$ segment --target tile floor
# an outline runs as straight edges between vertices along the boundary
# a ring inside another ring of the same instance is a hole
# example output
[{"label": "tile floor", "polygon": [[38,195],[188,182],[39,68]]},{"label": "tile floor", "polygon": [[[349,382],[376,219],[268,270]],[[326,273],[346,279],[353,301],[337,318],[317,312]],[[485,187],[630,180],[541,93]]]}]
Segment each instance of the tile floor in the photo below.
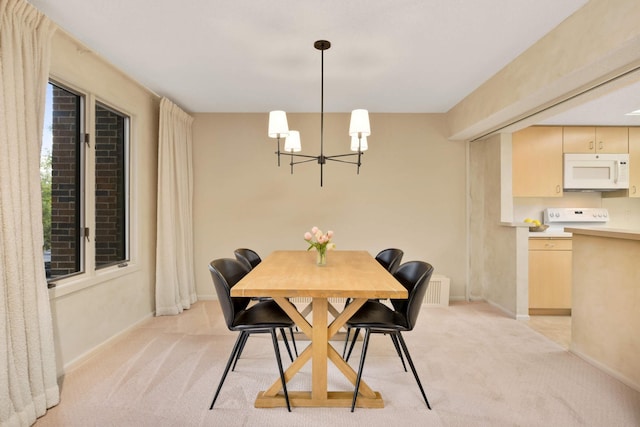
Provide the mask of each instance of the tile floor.
[{"label": "tile floor", "polygon": [[568,349],[571,341],[571,316],[556,316],[536,315],[532,315],[529,320],[523,321],[533,329],[555,342],[567,349]]}]

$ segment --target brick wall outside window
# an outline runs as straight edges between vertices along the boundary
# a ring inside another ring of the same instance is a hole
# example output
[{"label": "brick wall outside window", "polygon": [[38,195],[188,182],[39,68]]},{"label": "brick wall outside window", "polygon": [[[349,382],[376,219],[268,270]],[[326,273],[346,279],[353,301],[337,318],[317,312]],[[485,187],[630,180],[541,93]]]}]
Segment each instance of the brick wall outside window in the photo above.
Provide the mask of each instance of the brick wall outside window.
[{"label": "brick wall outside window", "polygon": [[96,186],[95,190],[96,204],[96,225],[95,236],[96,266],[98,267],[121,261],[126,259],[125,240],[125,199],[124,166],[125,140],[124,136],[125,128],[125,118],[99,105],[96,105],[95,166]]},{"label": "brick wall outside window", "polygon": [[53,136],[52,153],[52,188],[51,211],[51,275],[55,277],[66,275],[79,271],[79,190],[79,133],[78,129],[79,123],[78,117],[79,113],[78,96],[58,87],[54,87],[53,92],[52,131]]}]

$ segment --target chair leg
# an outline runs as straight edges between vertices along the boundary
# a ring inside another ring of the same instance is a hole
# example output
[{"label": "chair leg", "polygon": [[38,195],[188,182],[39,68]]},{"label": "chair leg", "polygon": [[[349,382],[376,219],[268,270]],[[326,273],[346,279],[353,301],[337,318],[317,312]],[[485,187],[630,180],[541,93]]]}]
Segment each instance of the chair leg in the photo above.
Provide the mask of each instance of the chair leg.
[{"label": "chair leg", "polygon": [[427,406],[430,411],[431,408],[423,388],[412,360],[409,352],[405,342],[400,332],[397,332],[397,338],[400,343],[408,361],[413,373],[420,390]]},{"label": "chair leg", "polygon": [[289,328],[290,333],[292,342],[293,343],[294,351],[297,359],[298,355],[299,357],[297,347],[294,334],[294,328]]},{"label": "chair leg", "polygon": [[[342,358],[345,359],[345,356],[349,339],[351,331],[351,327],[347,327],[346,337],[345,338],[345,342],[343,350]],[[351,301],[351,298],[346,298],[344,306],[345,309],[350,303]]]},{"label": "chair leg", "polygon": [[288,340],[285,333],[284,328],[280,328],[281,335],[286,348],[289,355],[291,361],[293,362],[294,359],[289,345]]},{"label": "chair leg", "polygon": [[400,358],[405,372],[407,372],[407,370],[403,355],[398,342],[397,338],[394,334],[390,334],[390,336],[395,347],[398,355]]},{"label": "chair leg", "polygon": [[345,359],[345,360],[347,363],[349,359],[356,342],[360,332],[360,328],[356,328],[356,330],[353,337],[347,356]]},{"label": "chair leg", "polygon": [[370,335],[370,330],[366,328],[364,338],[362,351],[360,363],[356,380],[355,388],[353,397],[352,402],[351,412],[354,412],[355,407],[361,379],[364,364],[368,347]]},{"label": "chair leg", "polygon": [[286,403],[288,411],[291,412],[291,409],[287,390],[286,385],[286,381],[284,375],[280,354],[279,347],[277,340],[277,336],[275,330],[276,329],[271,329],[271,334],[275,353],[280,375],[282,385]]},{"label": "chair leg", "polygon": [[242,332],[238,337],[235,343],[226,366],[215,394],[209,409],[213,409],[214,405],[221,390],[223,384],[229,371],[232,361],[237,360],[236,356],[240,347],[244,337]]},{"label": "chair leg", "polygon": [[352,328],[348,327],[346,333],[345,341],[343,351],[342,358],[345,359],[346,353],[350,335],[351,333],[351,329]]},{"label": "chair leg", "polygon": [[250,333],[244,331],[240,333],[240,338],[242,338],[237,352],[234,361],[233,365],[231,369],[233,371],[235,371],[236,364],[242,353]]}]

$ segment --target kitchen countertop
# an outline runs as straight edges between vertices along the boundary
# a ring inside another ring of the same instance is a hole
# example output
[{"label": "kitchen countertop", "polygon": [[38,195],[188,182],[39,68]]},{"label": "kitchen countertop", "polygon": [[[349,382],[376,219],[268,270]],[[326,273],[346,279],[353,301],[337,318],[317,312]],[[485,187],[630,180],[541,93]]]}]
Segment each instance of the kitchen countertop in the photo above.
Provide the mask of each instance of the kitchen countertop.
[{"label": "kitchen countertop", "polygon": [[565,228],[566,231],[574,234],[578,234],[599,237],[615,238],[620,239],[636,240],[640,240],[640,230],[624,229],[609,228],[597,227],[592,228],[586,227],[581,228]]}]

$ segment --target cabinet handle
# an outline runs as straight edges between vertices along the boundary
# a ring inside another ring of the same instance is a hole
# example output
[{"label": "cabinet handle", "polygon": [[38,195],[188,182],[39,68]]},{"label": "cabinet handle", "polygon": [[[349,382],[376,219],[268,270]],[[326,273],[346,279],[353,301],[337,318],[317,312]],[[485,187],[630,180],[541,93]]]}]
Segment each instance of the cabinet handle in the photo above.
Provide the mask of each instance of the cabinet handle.
[{"label": "cabinet handle", "polygon": [[555,247],[555,244],[551,243],[545,243],[545,248],[551,248]]},{"label": "cabinet handle", "polygon": [[561,189],[560,185],[556,185],[556,192],[558,195],[561,191]]},{"label": "cabinet handle", "polygon": [[594,149],[594,141],[590,141],[589,144],[589,149],[592,150]]},{"label": "cabinet handle", "polygon": [[636,194],[636,186],[634,186],[636,185],[632,186],[632,194]]},{"label": "cabinet handle", "polygon": [[598,149],[601,150],[603,149],[603,145],[604,145],[602,141],[600,141],[598,145],[599,145]]}]

